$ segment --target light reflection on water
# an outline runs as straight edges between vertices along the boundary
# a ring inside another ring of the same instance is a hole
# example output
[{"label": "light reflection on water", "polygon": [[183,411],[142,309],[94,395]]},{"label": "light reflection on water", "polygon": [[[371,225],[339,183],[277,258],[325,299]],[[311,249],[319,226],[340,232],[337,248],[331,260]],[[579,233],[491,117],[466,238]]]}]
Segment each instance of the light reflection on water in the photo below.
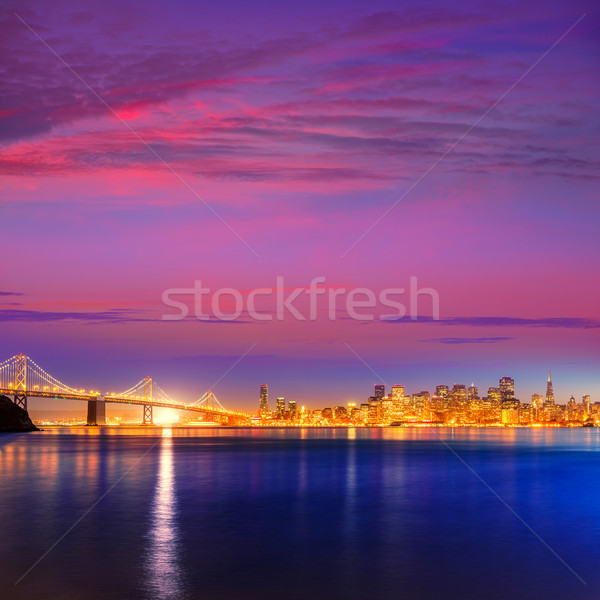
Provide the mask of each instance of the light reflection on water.
[{"label": "light reflection on water", "polygon": [[175,599],[181,597],[181,568],[178,562],[178,514],[174,486],[173,444],[172,431],[168,429],[163,429],[162,438],[159,444],[160,448],[158,474],[155,493],[151,507],[151,516],[148,547],[146,561],[148,572],[148,587],[151,597],[160,600]]}]

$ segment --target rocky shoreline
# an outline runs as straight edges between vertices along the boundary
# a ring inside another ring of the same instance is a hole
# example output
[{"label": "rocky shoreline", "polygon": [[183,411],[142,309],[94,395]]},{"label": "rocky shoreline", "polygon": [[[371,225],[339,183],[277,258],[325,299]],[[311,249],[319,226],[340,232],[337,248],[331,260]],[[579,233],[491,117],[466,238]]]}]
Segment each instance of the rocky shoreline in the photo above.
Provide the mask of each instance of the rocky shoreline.
[{"label": "rocky shoreline", "polygon": [[0,433],[21,432],[40,431],[32,422],[27,411],[16,405],[6,396],[0,395]]}]

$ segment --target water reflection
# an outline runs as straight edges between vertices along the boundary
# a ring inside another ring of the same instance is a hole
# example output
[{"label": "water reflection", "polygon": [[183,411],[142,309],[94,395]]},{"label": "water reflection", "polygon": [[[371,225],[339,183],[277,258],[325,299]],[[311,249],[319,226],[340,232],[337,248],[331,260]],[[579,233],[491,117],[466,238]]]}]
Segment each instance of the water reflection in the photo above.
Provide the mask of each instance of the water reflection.
[{"label": "water reflection", "polygon": [[177,514],[175,498],[173,459],[173,441],[171,429],[163,429],[160,445],[159,467],[155,494],[151,508],[148,553],[147,561],[149,594],[151,598],[162,599],[180,598],[182,594],[181,585],[181,569],[178,558],[179,543],[177,525]]}]

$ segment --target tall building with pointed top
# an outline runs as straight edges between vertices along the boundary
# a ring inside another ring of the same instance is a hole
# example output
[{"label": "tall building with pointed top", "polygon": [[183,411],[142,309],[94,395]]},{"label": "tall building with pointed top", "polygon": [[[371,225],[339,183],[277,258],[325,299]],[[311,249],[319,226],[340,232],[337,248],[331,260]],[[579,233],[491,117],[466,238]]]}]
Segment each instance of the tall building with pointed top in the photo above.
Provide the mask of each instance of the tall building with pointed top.
[{"label": "tall building with pointed top", "polygon": [[469,400],[474,400],[479,399],[478,390],[478,388],[474,385],[474,381],[469,387],[467,391]]},{"label": "tall building with pointed top", "polygon": [[547,387],[545,399],[544,406],[554,406],[555,404],[553,388],[551,377],[551,372],[549,371],[547,383]]}]

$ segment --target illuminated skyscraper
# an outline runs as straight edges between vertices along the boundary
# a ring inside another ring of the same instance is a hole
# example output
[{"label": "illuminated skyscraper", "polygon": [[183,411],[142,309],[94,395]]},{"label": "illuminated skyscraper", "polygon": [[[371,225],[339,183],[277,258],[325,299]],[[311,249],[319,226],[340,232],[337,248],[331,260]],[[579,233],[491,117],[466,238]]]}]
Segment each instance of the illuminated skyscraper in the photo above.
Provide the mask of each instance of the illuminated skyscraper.
[{"label": "illuminated skyscraper", "polygon": [[369,407],[370,407],[369,403],[361,403],[360,408],[360,418],[363,422],[367,422],[369,413]]},{"label": "illuminated skyscraper", "polygon": [[381,399],[385,397],[385,385],[379,384],[375,384],[374,395],[375,398]]},{"label": "illuminated skyscraper", "polygon": [[585,394],[582,398],[582,402],[585,413],[588,414],[590,413],[590,396]]},{"label": "illuminated skyscraper", "polygon": [[381,402],[381,420],[383,424],[389,424],[393,419],[393,403],[391,399],[385,398]]},{"label": "illuminated skyscraper", "polygon": [[292,400],[291,399],[288,403],[288,409],[290,416],[290,420],[296,420],[297,416],[297,405],[296,401]]},{"label": "illuminated skyscraper", "polygon": [[412,399],[413,406],[416,414],[422,416],[424,410],[430,410],[430,395],[428,391],[422,391],[416,394],[413,394]]},{"label": "illuminated skyscraper", "polygon": [[511,377],[505,376],[500,379],[499,383],[499,387],[503,401],[507,401],[514,400],[514,381]]},{"label": "illuminated skyscraper", "polygon": [[551,372],[549,371],[547,383],[547,387],[544,406],[554,406],[555,402],[554,397],[553,387],[551,377]]},{"label": "illuminated skyscraper", "polygon": [[268,400],[268,388],[266,384],[260,385],[260,393],[259,410],[260,414],[265,416],[269,413]]},{"label": "illuminated skyscraper", "polygon": [[367,424],[371,425],[375,425],[380,423],[381,417],[381,399],[377,397],[370,397],[368,405],[368,411]]},{"label": "illuminated skyscraper", "polygon": [[533,394],[532,397],[532,407],[535,409],[541,409],[543,406],[543,396],[540,394]]},{"label": "illuminated skyscraper", "polygon": [[474,400],[479,398],[478,392],[478,388],[472,382],[472,384],[468,389],[468,399],[470,400]]},{"label": "illuminated skyscraper", "polygon": [[404,396],[404,389],[405,389],[403,385],[396,384],[391,387],[391,396],[392,400],[397,399],[402,399]]},{"label": "illuminated skyscraper", "polygon": [[283,397],[278,397],[276,401],[276,410],[277,418],[279,419],[283,419],[285,414],[285,398]]},{"label": "illuminated skyscraper", "polygon": [[467,398],[467,391],[465,385],[459,384],[454,384],[451,395],[454,401],[460,403],[466,402]]},{"label": "illuminated skyscraper", "polygon": [[404,385],[393,385],[391,388],[391,392],[392,410],[395,416],[398,416],[398,413],[400,413],[403,407],[404,401]]},{"label": "illuminated skyscraper", "polygon": [[447,385],[440,385],[436,386],[436,391],[435,395],[440,397],[445,398],[447,397],[449,393],[449,389]]}]

